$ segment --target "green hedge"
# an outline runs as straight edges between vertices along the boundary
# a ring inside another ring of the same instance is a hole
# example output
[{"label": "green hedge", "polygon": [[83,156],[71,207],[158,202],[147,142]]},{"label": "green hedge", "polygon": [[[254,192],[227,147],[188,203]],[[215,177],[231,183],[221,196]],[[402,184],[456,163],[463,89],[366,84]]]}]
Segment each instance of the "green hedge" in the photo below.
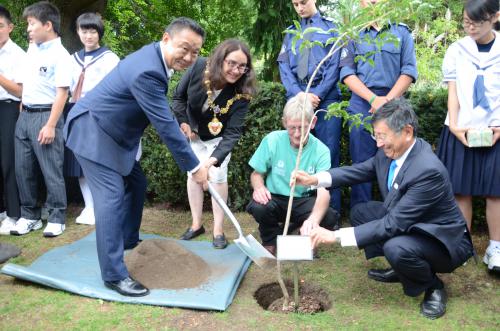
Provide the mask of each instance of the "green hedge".
[{"label": "green hedge", "polygon": [[[249,184],[251,169],[248,165],[248,161],[260,142],[264,135],[274,130],[281,129],[281,113],[286,101],[284,90],[281,84],[273,83],[261,83],[259,93],[253,100],[246,120],[244,133],[233,151],[229,172],[230,202],[233,209],[243,209],[251,197],[251,188]],[[185,174],[181,173],[166,148],[160,141],[154,129],[148,128],[143,139],[143,150],[142,165],[148,178],[149,200],[155,202],[162,202],[188,208],[188,203],[185,182],[186,178]],[[419,118],[420,128],[419,135],[436,147],[446,114],[446,107],[447,91],[441,88],[426,87],[411,91],[408,96]],[[349,164],[350,160],[348,153],[348,135],[345,131],[342,136],[342,149],[341,164]],[[343,190],[343,205],[348,206],[348,189]]]}]

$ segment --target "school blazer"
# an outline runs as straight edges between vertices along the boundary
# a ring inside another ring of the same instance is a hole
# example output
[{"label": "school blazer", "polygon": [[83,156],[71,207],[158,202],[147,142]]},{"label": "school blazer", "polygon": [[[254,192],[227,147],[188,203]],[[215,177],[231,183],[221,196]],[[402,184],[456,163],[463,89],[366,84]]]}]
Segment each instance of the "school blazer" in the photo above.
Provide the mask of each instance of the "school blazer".
[{"label": "school blazer", "polygon": [[162,140],[167,146],[180,168],[184,171],[192,170],[200,163],[191,149],[186,139],[180,130],[178,123],[170,110],[166,97],[168,86],[168,78],[161,53],[160,44],[156,42],[145,46],[124,59],[93,89],[75,104],[68,116],[64,131],[67,146],[77,154],[92,161],[106,166],[126,176],[131,172],[141,137],[149,122],[154,126]]},{"label": "school blazer", "polygon": [[409,233],[419,233],[433,237],[442,243],[447,249],[453,261],[461,262],[456,249],[466,230],[466,223],[455,201],[452,189],[447,171],[432,150],[429,143],[417,137],[416,142],[395,179],[391,191],[387,187],[387,180],[391,159],[387,158],[381,149],[371,158],[364,162],[350,166],[330,169],[329,172],[332,178],[332,187],[362,183],[376,179],[380,190],[387,213],[383,218],[355,227],[354,232],[358,247],[362,248],[368,245],[384,241],[396,236]]},{"label": "school blazer", "polygon": [[[172,109],[179,123],[186,123],[190,125],[191,129],[197,132],[202,140],[206,140],[221,137],[223,138],[211,155],[217,159],[216,167],[220,165],[231,151],[243,132],[245,118],[249,108],[249,101],[245,99],[236,100],[226,114],[220,114],[218,117],[224,126],[222,132],[217,136],[212,136],[208,131],[207,126],[207,116],[211,118],[213,114],[210,110],[207,114],[202,114],[202,108],[207,99],[206,88],[204,84],[204,73],[207,61],[206,58],[199,58],[186,72],[181,79],[173,95],[172,102]],[[227,84],[214,101],[215,104],[224,107],[229,99],[233,98],[237,93],[233,84]]]}]

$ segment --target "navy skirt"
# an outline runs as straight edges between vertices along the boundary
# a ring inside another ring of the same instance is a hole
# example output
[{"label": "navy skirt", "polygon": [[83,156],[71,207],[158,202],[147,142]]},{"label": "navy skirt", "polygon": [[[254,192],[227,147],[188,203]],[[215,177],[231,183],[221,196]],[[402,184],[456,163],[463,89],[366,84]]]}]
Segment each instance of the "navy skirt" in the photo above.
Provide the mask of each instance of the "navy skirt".
[{"label": "navy skirt", "polygon": [[[67,177],[82,177],[83,173],[81,167],[76,158],[74,154],[70,149],[65,146],[64,153],[63,174]],[[65,122],[69,112],[74,105],[74,103],[67,103],[63,111]]]},{"label": "navy skirt", "polygon": [[453,189],[455,194],[475,196],[489,196],[500,197],[500,141],[491,147],[469,148],[464,145],[452,134],[447,125],[444,125],[440,138],[437,153],[438,156],[448,170]]}]

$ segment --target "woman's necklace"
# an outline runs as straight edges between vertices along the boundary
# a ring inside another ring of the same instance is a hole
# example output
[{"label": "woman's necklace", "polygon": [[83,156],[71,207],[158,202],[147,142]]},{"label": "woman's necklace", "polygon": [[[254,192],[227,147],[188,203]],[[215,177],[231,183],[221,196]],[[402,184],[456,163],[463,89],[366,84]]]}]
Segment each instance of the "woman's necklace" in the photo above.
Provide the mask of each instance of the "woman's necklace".
[{"label": "woman's necklace", "polygon": [[210,133],[214,136],[216,136],[222,131],[223,125],[219,120],[218,117],[219,114],[226,114],[235,101],[242,99],[246,99],[250,101],[252,97],[248,94],[237,94],[232,98],[227,101],[226,105],[222,108],[214,103],[215,99],[213,96],[213,92],[211,88],[210,80],[208,79],[209,75],[209,61],[207,61],[205,72],[205,84],[207,92],[207,101],[209,109],[212,109],[214,115],[212,119],[208,124],[208,129]]}]

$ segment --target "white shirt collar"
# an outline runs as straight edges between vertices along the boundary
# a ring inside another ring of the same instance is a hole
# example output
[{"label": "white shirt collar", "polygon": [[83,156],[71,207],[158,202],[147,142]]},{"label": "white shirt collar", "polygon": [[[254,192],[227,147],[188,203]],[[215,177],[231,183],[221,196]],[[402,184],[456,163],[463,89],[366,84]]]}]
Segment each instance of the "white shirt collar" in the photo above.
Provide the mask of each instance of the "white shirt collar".
[{"label": "white shirt collar", "polygon": [[44,42],[40,44],[36,44],[36,45],[38,48],[38,49],[42,50],[50,48],[52,45],[61,44],[61,39],[62,38],[58,37],[57,38]]},{"label": "white shirt collar", "polygon": [[414,138],[414,140],[412,144],[399,158],[395,159],[395,161],[398,169],[399,168],[403,165],[403,164],[414,146],[416,142],[416,138]]},{"label": "white shirt collar", "polygon": [[166,70],[167,77],[170,78],[174,74],[174,70],[169,68],[165,60],[164,52],[163,49],[162,44],[163,46],[163,41],[160,41],[160,47],[161,55],[164,66]]},{"label": "white shirt collar", "polygon": [[0,48],[0,52],[9,52],[13,49],[14,45],[14,42],[9,38],[2,48]]}]

